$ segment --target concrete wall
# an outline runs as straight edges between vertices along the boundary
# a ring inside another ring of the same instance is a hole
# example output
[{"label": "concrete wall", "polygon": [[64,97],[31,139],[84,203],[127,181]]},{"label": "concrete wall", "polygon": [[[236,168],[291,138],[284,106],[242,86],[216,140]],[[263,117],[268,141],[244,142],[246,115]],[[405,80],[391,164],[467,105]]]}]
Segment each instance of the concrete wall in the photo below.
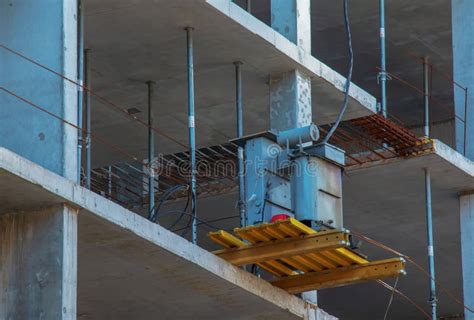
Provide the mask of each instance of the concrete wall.
[{"label": "concrete wall", "polygon": [[[77,40],[76,1],[70,0],[0,0],[0,43],[25,55],[76,81],[77,65]],[[0,90],[0,145],[9,149],[57,173],[72,179],[76,179],[76,153],[77,131],[71,127],[15,98]],[[0,47],[0,86],[5,88],[63,118],[75,124],[77,117],[77,98],[76,87],[57,76],[5,50]]]}]

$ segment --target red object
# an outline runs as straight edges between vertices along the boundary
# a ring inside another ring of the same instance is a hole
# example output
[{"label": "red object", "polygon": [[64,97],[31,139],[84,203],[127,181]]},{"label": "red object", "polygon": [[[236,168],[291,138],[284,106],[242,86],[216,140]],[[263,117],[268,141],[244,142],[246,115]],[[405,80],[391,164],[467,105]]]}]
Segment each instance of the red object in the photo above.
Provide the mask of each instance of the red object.
[{"label": "red object", "polygon": [[272,215],[271,221],[272,223],[277,221],[280,220],[285,220],[289,218],[290,218],[290,216],[286,214],[277,214],[273,216]]}]

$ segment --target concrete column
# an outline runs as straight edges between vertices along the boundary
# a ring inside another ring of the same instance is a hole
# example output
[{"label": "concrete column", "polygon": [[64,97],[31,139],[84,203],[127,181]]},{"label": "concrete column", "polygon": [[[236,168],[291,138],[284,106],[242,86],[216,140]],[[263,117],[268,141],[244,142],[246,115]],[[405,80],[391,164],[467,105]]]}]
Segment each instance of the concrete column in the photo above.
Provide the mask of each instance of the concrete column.
[{"label": "concrete column", "polygon": [[[305,126],[312,122],[311,94],[311,78],[298,70],[294,70],[287,73],[278,75],[271,75],[270,82],[270,125],[271,129],[279,131]],[[310,0],[271,0],[271,24],[273,28],[299,47],[299,49],[309,54],[311,53],[311,29]]]},{"label": "concrete column", "polygon": [[311,124],[312,120],[311,93],[311,79],[303,73],[298,70],[294,70],[282,75],[272,76],[270,82],[270,123],[271,129],[281,131],[304,126]]},{"label": "concrete column", "polygon": [[[472,160],[474,159],[474,88],[471,83],[474,83],[474,38],[471,36],[474,31],[474,2],[471,0],[452,0],[452,31],[453,53],[453,73],[455,81],[468,89],[467,95],[463,89],[454,84],[455,106],[455,114],[462,119],[455,119],[455,125],[456,147],[457,151],[464,154],[464,147],[466,152],[466,156]],[[466,118],[466,128],[463,120],[460,120]]]},{"label": "concrete column", "polygon": [[[50,0],[46,1],[28,0],[0,0],[0,43],[33,59],[57,72],[75,80],[77,76],[77,2],[69,0]],[[77,180],[77,130],[68,125],[0,90],[0,146],[5,147],[35,162],[52,171],[75,181]],[[77,123],[77,90],[76,86],[0,47],[0,86],[5,88],[62,118],[73,123]]]},{"label": "concrete column", "polygon": [[[12,213],[0,215],[0,319],[76,319],[76,307],[77,211],[65,205],[42,210],[33,209],[27,212],[16,212],[12,207]],[[0,43],[73,80],[77,80],[77,2],[70,0],[0,0]],[[71,180],[77,181],[77,149],[78,133],[75,128],[32,106],[0,89],[0,145],[50,170]],[[0,87],[8,90],[70,123],[77,124],[77,87],[58,76],[0,47]]]},{"label": "concrete column", "polygon": [[271,25],[273,29],[277,31],[306,52],[311,53],[311,21],[310,0],[271,0]]},{"label": "concrete column", "polygon": [[[312,123],[311,79],[311,78],[299,70],[294,70],[283,74],[270,76],[270,126],[272,130],[279,131],[306,126]],[[271,27],[277,31],[289,40],[298,46],[299,50],[307,54],[311,54],[311,19],[310,0],[271,0]],[[317,291],[302,293],[302,298],[307,301],[312,303],[317,304]],[[311,319],[322,319],[321,315],[316,312],[308,316]]]},{"label": "concrete column", "polygon": [[[460,218],[461,240],[462,269],[464,304],[470,308],[474,307],[474,275],[473,271],[474,267],[474,193],[471,193],[460,196]],[[465,320],[474,320],[474,313],[473,313],[465,309]]]},{"label": "concrete column", "polygon": [[64,205],[32,212],[19,212],[0,215],[0,319],[10,320],[19,319],[76,319],[77,230],[77,210]]}]

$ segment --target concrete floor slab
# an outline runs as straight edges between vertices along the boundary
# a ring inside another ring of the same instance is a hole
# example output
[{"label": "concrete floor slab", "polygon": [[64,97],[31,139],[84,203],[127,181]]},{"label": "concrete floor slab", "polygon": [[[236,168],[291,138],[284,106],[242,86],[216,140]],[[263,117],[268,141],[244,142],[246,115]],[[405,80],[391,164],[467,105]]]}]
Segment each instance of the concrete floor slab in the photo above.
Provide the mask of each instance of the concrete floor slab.
[{"label": "concrete floor slab", "polygon": [[0,213],[44,207],[59,203],[66,203],[80,208],[79,220],[78,319],[149,319],[155,317],[166,319],[305,319],[315,307],[292,295],[272,286],[267,282],[239,269],[160,226],[152,223],[145,219],[96,194],[52,173],[33,163],[5,149],[0,148]]},{"label": "concrete floor slab", "polygon": [[[154,1],[136,0],[131,2],[123,0],[87,0],[85,13],[86,47],[91,49],[92,77],[92,88],[110,100],[128,108],[134,107],[142,111],[137,117],[146,119],[146,80],[157,81],[155,108],[156,126],[182,142],[187,143],[186,52],[184,27],[193,25],[195,41],[196,113],[197,146],[220,144],[235,136],[235,79],[233,61],[243,61],[244,121],[246,134],[268,129],[269,95],[268,79],[271,74],[279,74],[298,68],[302,69],[312,77],[313,113],[315,123],[328,123],[334,120],[342,104],[345,78],[308,53],[303,51],[271,28],[229,0],[158,0]],[[146,129],[105,107],[93,98],[93,130],[98,135],[115,137],[114,141],[131,153],[140,157],[145,155]],[[353,84],[350,91],[351,98],[346,118],[360,117],[375,112],[376,108],[375,98]],[[124,160],[102,146],[95,144],[93,161],[98,165]],[[157,139],[157,150],[166,154],[178,151],[183,148],[165,139]]]}]

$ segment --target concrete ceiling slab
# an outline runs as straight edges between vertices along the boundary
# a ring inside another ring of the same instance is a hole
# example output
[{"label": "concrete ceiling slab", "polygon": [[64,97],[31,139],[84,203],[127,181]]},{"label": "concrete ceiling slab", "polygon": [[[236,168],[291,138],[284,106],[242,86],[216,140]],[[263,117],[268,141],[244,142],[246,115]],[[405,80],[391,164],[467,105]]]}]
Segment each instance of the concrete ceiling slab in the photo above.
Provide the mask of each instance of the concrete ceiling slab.
[{"label": "concrete ceiling slab", "polygon": [[[159,0],[155,1],[137,0],[87,0],[85,13],[86,47],[91,49],[92,87],[99,94],[125,108],[137,108],[142,112],[136,116],[145,120],[147,107],[146,80],[154,80],[157,84],[154,114],[157,126],[181,142],[187,142],[186,49],[184,26],[194,26],[196,99],[196,133],[198,147],[222,143],[235,136],[235,81],[233,61],[244,62],[243,72],[245,133],[254,133],[268,128],[269,89],[268,82],[269,76],[300,68],[312,76],[314,121],[319,124],[333,121],[338,113],[344,96],[342,91],[345,79],[308,53],[300,50],[288,40],[229,0]],[[99,100],[93,98],[92,130],[98,135],[111,137],[113,142],[140,158],[145,158],[146,128],[105,107]],[[346,118],[360,117],[374,112],[376,108],[375,99],[353,84],[350,91],[351,99]],[[96,166],[121,160],[119,155],[105,152],[103,146],[95,146],[93,160]],[[158,138],[158,152],[167,153],[180,151],[184,148],[167,140]]]}]

